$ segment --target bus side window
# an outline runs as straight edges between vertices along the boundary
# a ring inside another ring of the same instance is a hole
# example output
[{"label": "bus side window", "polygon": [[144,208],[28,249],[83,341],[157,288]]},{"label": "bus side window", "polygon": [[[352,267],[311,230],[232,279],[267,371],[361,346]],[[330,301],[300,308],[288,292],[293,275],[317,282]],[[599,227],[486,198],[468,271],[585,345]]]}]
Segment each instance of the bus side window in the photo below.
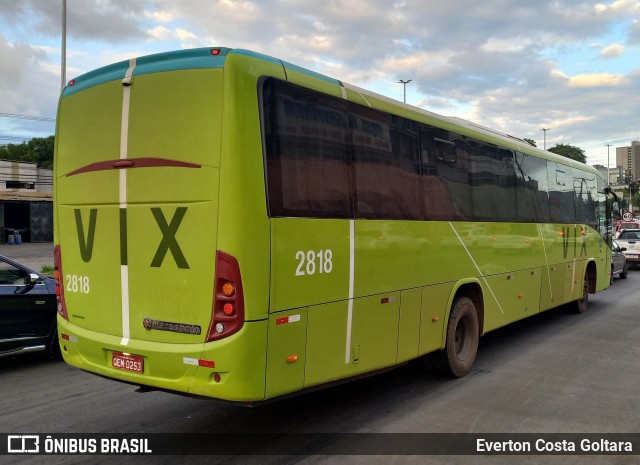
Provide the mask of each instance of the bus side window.
[{"label": "bus side window", "polygon": [[420,130],[420,163],[422,167],[428,166],[429,164],[430,153],[432,149],[431,147],[433,139],[433,137],[431,133],[425,130]]},{"label": "bus side window", "polygon": [[437,161],[448,163],[456,163],[457,159],[456,145],[455,142],[443,139],[438,137],[434,137],[434,145],[435,157]]},{"label": "bus side window", "polygon": [[547,166],[548,172],[548,178],[549,200],[551,221],[561,223],[572,223],[576,221],[575,193],[572,182],[568,184],[567,179],[573,179],[573,172],[572,167],[549,161]]}]

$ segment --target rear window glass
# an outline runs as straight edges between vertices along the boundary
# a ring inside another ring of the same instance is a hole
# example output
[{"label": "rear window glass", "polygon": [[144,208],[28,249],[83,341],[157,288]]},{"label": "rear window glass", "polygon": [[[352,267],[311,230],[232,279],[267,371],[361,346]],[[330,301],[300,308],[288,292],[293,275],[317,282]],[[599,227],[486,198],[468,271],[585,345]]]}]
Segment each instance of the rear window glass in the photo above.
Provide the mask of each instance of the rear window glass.
[{"label": "rear window glass", "polygon": [[620,234],[619,239],[640,239],[640,231],[630,231],[626,230],[628,231],[622,231]]}]

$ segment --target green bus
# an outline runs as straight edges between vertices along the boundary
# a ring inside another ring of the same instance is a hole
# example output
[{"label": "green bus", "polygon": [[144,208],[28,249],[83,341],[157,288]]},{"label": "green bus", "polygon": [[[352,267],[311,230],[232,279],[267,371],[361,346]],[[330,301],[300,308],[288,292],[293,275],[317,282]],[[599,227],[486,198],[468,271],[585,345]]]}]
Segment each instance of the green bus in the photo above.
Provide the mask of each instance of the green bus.
[{"label": "green bus", "polygon": [[388,369],[422,357],[442,372],[458,377],[471,371],[481,334],[563,304],[572,304],[579,313],[586,309],[589,294],[607,288],[611,269],[609,196],[603,176],[593,168],[528,145],[522,141],[463,120],[439,116],[265,55],[239,49],[203,48],[147,56],[107,66],[71,80],[61,94],[57,118],[55,164],[55,266],[58,282],[59,336],[64,361],[85,371],[148,388],[250,404]]}]

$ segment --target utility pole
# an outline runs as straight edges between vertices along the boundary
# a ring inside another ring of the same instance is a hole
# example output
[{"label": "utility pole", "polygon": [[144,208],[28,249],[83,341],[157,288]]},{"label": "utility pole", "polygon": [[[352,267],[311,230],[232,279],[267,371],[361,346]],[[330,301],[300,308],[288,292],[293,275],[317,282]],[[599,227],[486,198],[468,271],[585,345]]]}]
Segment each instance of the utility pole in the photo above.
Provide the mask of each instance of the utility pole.
[{"label": "utility pole", "polygon": [[607,145],[607,185],[609,185],[611,184],[610,179],[610,150],[609,150],[612,145],[610,144],[605,144],[606,147]]},{"label": "utility pole", "polygon": [[544,135],[544,144],[543,146],[545,151],[546,149],[546,132],[551,129],[549,128],[542,128],[541,131],[543,131]]},{"label": "utility pole", "polygon": [[404,96],[404,103],[406,103],[406,85],[412,81],[411,79],[407,80],[400,80],[397,82],[403,84]]}]

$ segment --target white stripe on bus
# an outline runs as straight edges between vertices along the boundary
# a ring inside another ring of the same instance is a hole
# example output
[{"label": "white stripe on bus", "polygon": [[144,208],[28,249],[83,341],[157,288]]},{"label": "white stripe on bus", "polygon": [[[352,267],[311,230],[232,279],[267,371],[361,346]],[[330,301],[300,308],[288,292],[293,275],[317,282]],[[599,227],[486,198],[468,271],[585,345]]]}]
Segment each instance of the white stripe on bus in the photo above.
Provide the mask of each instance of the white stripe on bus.
[{"label": "white stripe on bus", "polygon": [[121,345],[125,346],[128,345],[130,334],[129,311],[129,294],[128,285],[129,281],[128,276],[128,265],[122,265],[121,268],[122,312],[122,336]]},{"label": "white stripe on bus", "polygon": [[349,238],[350,236],[349,253],[349,295],[348,304],[347,327],[346,341],[345,364],[350,364],[351,347],[352,325],[354,290],[355,259],[355,220],[351,219],[349,223],[350,225],[350,231]]},{"label": "white stripe on bus", "polygon": [[483,281],[493,297],[498,307],[502,314],[505,313],[501,306],[499,301],[491,287],[488,282],[484,276],[477,263],[468,249],[460,236],[451,222],[448,222],[450,226],[459,240],[462,246],[468,255]]},{"label": "white stripe on bus", "polygon": [[[129,295],[129,288],[128,265],[121,265],[121,301],[122,323],[122,334],[121,345],[125,346],[129,344],[130,332]],[[129,117],[131,85],[123,85],[123,96],[121,126],[120,155],[119,159],[126,159],[128,156],[128,139]],[[119,170],[119,198],[120,208],[127,208],[127,182],[126,169]],[[136,66],[136,59],[129,59],[129,66],[125,74],[126,79],[131,77]]]}]

